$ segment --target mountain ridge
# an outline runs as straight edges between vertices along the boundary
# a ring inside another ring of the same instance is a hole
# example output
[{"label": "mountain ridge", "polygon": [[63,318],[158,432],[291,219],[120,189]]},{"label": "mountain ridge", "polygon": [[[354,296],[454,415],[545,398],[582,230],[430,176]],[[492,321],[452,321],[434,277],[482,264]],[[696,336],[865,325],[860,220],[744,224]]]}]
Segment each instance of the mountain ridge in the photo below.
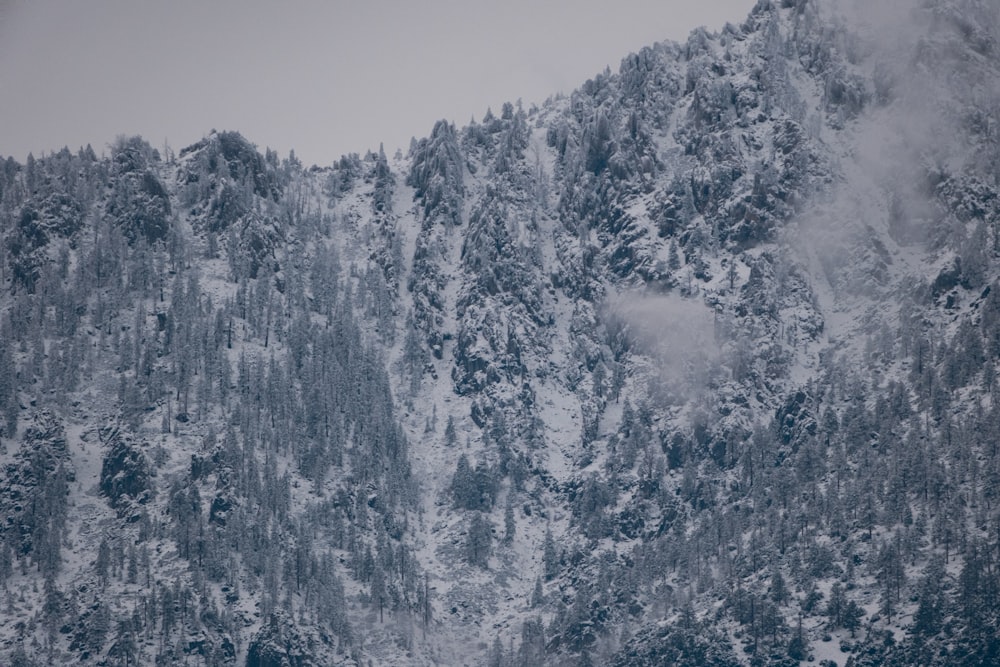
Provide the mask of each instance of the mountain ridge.
[{"label": "mountain ridge", "polygon": [[[136,138],[121,138],[108,158],[68,150],[21,165],[6,159],[0,180],[0,228],[4,242],[0,377],[6,495],[0,573],[6,591],[0,650],[9,662],[280,664],[799,664],[988,664],[996,652],[997,472],[995,386],[998,323],[996,65],[1000,20],[985,1],[901,3],[864,35],[845,3],[843,17],[816,1],[763,1],[743,24],[644,49],[568,96],[529,110],[510,104],[461,129],[441,121],[405,155],[348,155],[326,168],[305,169],[230,132],[215,132],[172,157]],[[885,47],[872,41],[887,25],[919,39]]]}]

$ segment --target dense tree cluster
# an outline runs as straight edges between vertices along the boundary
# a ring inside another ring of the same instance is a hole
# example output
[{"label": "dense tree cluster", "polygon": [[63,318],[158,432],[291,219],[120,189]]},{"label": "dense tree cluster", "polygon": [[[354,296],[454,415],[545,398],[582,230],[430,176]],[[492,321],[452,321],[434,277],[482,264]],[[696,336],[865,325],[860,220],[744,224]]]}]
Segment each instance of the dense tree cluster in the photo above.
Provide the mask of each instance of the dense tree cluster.
[{"label": "dense tree cluster", "polygon": [[[108,664],[169,663],[197,653],[213,665],[234,660],[242,624],[230,606],[246,594],[258,598],[261,610],[277,619],[308,616],[331,651],[349,652],[354,640],[345,605],[344,578],[381,582],[370,604],[391,609],[418,609],[423,601],[419,567],[400,539],[416,490],[410,475],[407,439],[396,422],[386,364],[359,330],[353,281],[342,269],[335,249],[323,246],[306,260],[292,255],[277,239],[313,242],[318,226],[295,202],[282,197],[289,172],[234,133],[216,133],[167,162],[139,138],[120,139],[108,159],[65,151],[6,171],[3,202],[5,283],[0,384],[4,446],[21,448],[6,469],[0,572],[6,581],[17,564],[38,566],[48,588],[43,623],[70,632],[69,650],[84,656],[105,656]],[[100,387],[92,397],[98,428],[82,433],[104,451],[96,481],[122,526],[99,541],[91,586],[64,592],[57,578],[68,538],[67,499],[75,474],[62,420],[87,418],[66,398],[84,384]],[[228,245],[229,280],[220,293],[206,290],[197,260],[212,259],[218,238]],[[151,551],[171,543],[189,570],[174,579],[152,581]],[[174,454],[155,443],[154,432],[164,439],[198,436],[202,445],[179,472],[163,473]],[[176,168],[180,201],[202,225],[200,234],[187,239],[176,232],[170,184]],[[297,478],[311,481],[316,491],[305,514],[292,510],[291,474],[279,461],[292,462]],[[146,588],[135,605],[124,606],[110,591],[140,583]],[[386,184],[392,181],[383,154],[375,172]],[[22,406],[27,400],[47,407],[28,418]],[[51,194],[58,186],[69,204],[57,208]],[[341,565],[330,550],[350,555],[351,568]],[[164,495],[163,514],[151,511],[157,494]]]}]

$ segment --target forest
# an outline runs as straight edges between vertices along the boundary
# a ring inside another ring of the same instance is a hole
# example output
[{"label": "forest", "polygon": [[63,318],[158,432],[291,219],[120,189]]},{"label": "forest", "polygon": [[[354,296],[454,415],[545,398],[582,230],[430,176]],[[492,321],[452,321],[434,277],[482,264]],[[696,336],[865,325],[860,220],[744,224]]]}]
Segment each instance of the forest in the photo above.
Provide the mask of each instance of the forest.
[{"label": "forest", "polygon": [[761,0],[742,23],[641,49],[571,93],[528,108],[510,102],[461,128],[443,119],[404,152],[369,151],[316,167],[256,146],[236,131],[214,131],[179,151],[123,135],[100,154],[90,147],[0,162],[0,660],[10,665],[489,665],[992,665],[1000,658],[1000,410],[997,362],[1000,358],[1000,11],[984,0],[922,2],[904,18],[915,39],[891,53],[814,0]]}]

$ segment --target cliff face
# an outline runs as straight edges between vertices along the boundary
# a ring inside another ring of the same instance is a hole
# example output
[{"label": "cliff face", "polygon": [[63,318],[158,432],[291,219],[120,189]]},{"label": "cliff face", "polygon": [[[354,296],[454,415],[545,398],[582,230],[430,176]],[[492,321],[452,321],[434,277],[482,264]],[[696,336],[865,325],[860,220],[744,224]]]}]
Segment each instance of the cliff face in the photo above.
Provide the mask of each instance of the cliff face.
[{"label": "cliff face", "polygon": [[305,169],[230,132],[215,133],[175,155],[161,155],[140,138],[122,139],[106,157],[68,151],[0,168],[0,234],[3,239],[0,366],[4,492],[0,579],[6,588],[0,651],[11,663],[164,664],[196,659],[209,664],[793,664],[811,657],[841,664],[985,664],[995,652],[1000,473],[994,396],[1000,343],[998,138],[1000,17],[985,1],[901,3],[858,14],[848,4],[762,0],[742,24],[643,49],[569,95],[529,109],[509,105],[462,129],[441,121],[405,155],[348,155],[329,167]]}]

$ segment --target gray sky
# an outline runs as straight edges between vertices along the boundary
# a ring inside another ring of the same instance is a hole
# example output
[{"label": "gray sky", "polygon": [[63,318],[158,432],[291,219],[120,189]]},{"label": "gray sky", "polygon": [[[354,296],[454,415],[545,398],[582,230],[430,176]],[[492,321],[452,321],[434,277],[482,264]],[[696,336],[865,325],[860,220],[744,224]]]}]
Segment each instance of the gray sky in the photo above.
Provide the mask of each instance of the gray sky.
[{"label": "gray sky", "polygon": [[744,19],[755,0],[384,0],[301,0],[269,3],[243,0],[0,0],[0,153],[23,161],[30,150],[37,156],[68,145],[73,151],[89,142],[101,154],[117,134],[141,134],[157,148],[167,142],[175,151],[197,140],[213,128],[239,131],[261,148],[273,147],[284,157],[292,147],[305,163],[327,164],[346,152],[363,152],[383,141],[388,152],[428,134],[435,120],[444,117],[461,125],[508,100],[539,104],[552,93],[569,92],[608,65],[615,71],[622,56],[663,38],[683,40],[692,28],[703,24],[713,30]]}]

